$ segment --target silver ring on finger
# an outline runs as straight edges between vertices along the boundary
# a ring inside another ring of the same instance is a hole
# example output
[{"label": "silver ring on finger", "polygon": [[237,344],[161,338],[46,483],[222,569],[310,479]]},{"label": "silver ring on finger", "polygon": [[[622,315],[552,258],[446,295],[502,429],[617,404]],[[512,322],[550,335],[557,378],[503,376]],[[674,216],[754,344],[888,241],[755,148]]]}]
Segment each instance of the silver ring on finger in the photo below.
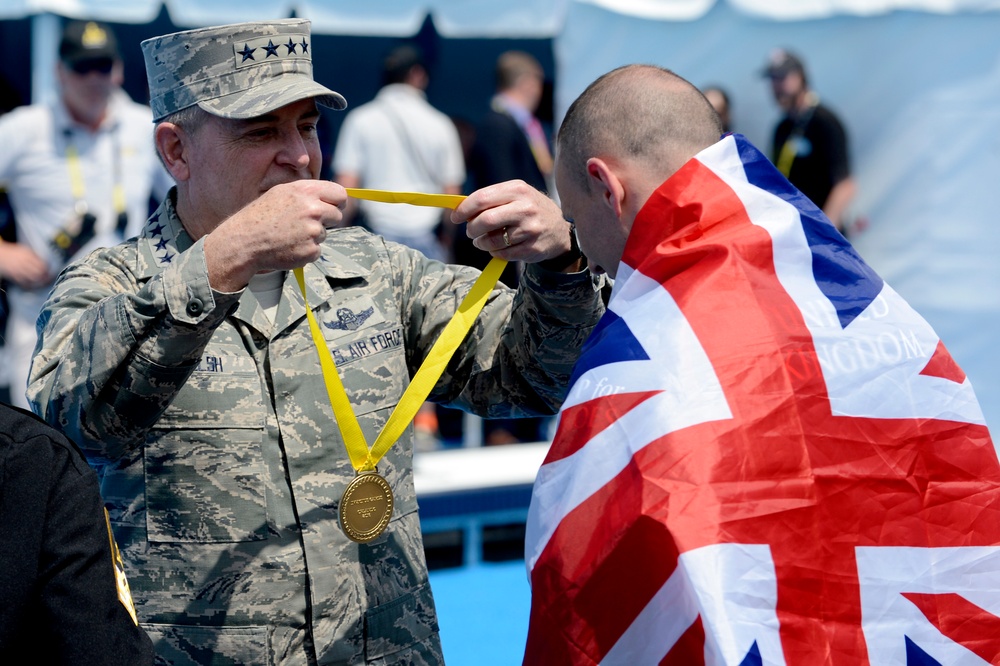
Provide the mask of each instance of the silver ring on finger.
[{"label": "silver ring on finger", "polygon": [[503,233],[502,236],[504,243],[506,247],[510,247],[511,246],[511,242],[508,233],[506,225],[503,229]]}]

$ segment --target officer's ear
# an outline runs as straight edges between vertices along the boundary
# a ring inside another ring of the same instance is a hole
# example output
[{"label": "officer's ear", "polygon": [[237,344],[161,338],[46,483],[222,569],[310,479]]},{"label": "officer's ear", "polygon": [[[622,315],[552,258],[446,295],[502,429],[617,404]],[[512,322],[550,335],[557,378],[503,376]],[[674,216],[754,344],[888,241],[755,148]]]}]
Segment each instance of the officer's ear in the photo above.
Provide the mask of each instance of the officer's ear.
[{"label": "officer's ear", "polygon": [[190,170],[188,150],[192,137],[180,126],[169,122],[161,122],[155,127],[154,138],[156,148],[164,165],[176,182],[187,181],[190,177]]}]

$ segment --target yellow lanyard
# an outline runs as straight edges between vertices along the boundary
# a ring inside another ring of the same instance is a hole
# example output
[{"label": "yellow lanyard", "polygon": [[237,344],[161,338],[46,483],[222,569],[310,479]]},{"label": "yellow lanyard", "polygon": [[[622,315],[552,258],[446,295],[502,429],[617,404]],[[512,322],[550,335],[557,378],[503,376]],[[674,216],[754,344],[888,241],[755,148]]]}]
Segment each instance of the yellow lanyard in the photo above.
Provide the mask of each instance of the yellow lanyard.
[{"label": "yellow lanyard", "polygon": [[[66,148],[67,163],[70,177],[72,195],[75,201],[75,206],[78,214],[86,213],[85,186],[79,155],[74,144],[69,143]],[[126,209],[126,203],[123,185],[121,179],[117,141],[113,147],[115,151],[114,183],[112,194],[112,201],[115,213],[119,217]],[[119,231],[124,232],[124,228]]]},{"label": "yellow lanyard", "polygon": [[69,144],[66,148],[67,165],[70,177],[72,195],[78,207],[84,199],[85,195],[85,186],[82,174],[78,152],[73,144]]},{"label": "yellow lanyard", "polygon": [[[331,354],[307,300],[303,269],[297,267],[293,272],[302,294],[313,340],[317,349],[329,399],[353,466],[359,472],[374,470],[379,461],[398,439],[417,413],[443,372],[455,351],[467,335],[506,266],[507,261],[494,256],[479,277],[435,342],[370,449],[354,413]],[[466,197],[459,195],[409,193],[347,188],[348,196],[389,203],[406,203],[414,205],[454,208]]]},{"label": "yellow lanyard", "polygon": [[797,149],[797,145],[799,137],[793,133],[792,137],[786,140],[781,148],[776,166],[779,171],[787,178],[788,178],[792,164],[795,160]]},{"label": "yellow lanyard", "polygon": [[815,93],[809,92],[805,108],[801,110],[789,135],[779,152],[775,167],[788,179],[793,162],[797,156],[800,142],[804,135],[805,129],[812,117],[819,102],[819,98]]}]

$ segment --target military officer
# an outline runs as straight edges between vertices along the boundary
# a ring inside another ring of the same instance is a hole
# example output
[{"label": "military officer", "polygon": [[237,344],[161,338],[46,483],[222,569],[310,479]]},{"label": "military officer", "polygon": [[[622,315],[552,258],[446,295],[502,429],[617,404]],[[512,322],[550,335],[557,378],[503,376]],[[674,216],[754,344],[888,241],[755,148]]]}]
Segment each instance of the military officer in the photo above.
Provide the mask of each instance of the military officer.
[{"label": "military officer", "polygon": [[[153,640],[159,658],[171,663],[297,664],[442,663],[437,621],[423,553],[411,465],[413,430],[409,425],[372,470],[355,464],[347,448],[354,440],[327,387],[335,379],[321,371],[319,354],[330,353],[365,442],[373,442],[479,271],[442,263],[356,227],[338,228],[347,193],[336,183],[319,180],[321,154],[316,132],[320,106],[343,110],[345,98],[313,80],[309,21],[292,19],[190,30],[143,41],[158,152],[177,184],[136,239],[89,255],[62,273],[43,309],[41,337],[27,392],[35,410],[74,438],[101,472],[102,489],[128,570],[138,618]],[[602,313],[602,278],[589,272],[556,205],[525,183],[510,182],[477,191],[453,212],[482,250],[529,264],[517,292],[498,286],[430,392],[429,399],[491,417],[552,414],[562,402],[577,352]],[[360,539],[340,513],[359,480],[377,472],[375,494],[351,501],[387,517],[375,533]]]}]

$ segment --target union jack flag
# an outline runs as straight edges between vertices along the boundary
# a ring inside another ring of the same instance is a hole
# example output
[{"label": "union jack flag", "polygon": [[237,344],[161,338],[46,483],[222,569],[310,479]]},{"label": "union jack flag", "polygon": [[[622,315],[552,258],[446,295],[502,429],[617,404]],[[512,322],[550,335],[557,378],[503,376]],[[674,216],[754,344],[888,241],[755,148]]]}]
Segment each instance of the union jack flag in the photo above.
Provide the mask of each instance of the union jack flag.
[{"label": "union jack flag", "polygon": [[739,135],[729,135],[691,160],[656,191],[634,222],[606,315],[583,349],[553,444],[536,479],[527,526],[526,561],[533,587],[525,664],[670,664],[905,665],[1000,664],[1000,464],[971,385],[927,322],[869,267],[813,204],[789,184],[757,149]]}]

